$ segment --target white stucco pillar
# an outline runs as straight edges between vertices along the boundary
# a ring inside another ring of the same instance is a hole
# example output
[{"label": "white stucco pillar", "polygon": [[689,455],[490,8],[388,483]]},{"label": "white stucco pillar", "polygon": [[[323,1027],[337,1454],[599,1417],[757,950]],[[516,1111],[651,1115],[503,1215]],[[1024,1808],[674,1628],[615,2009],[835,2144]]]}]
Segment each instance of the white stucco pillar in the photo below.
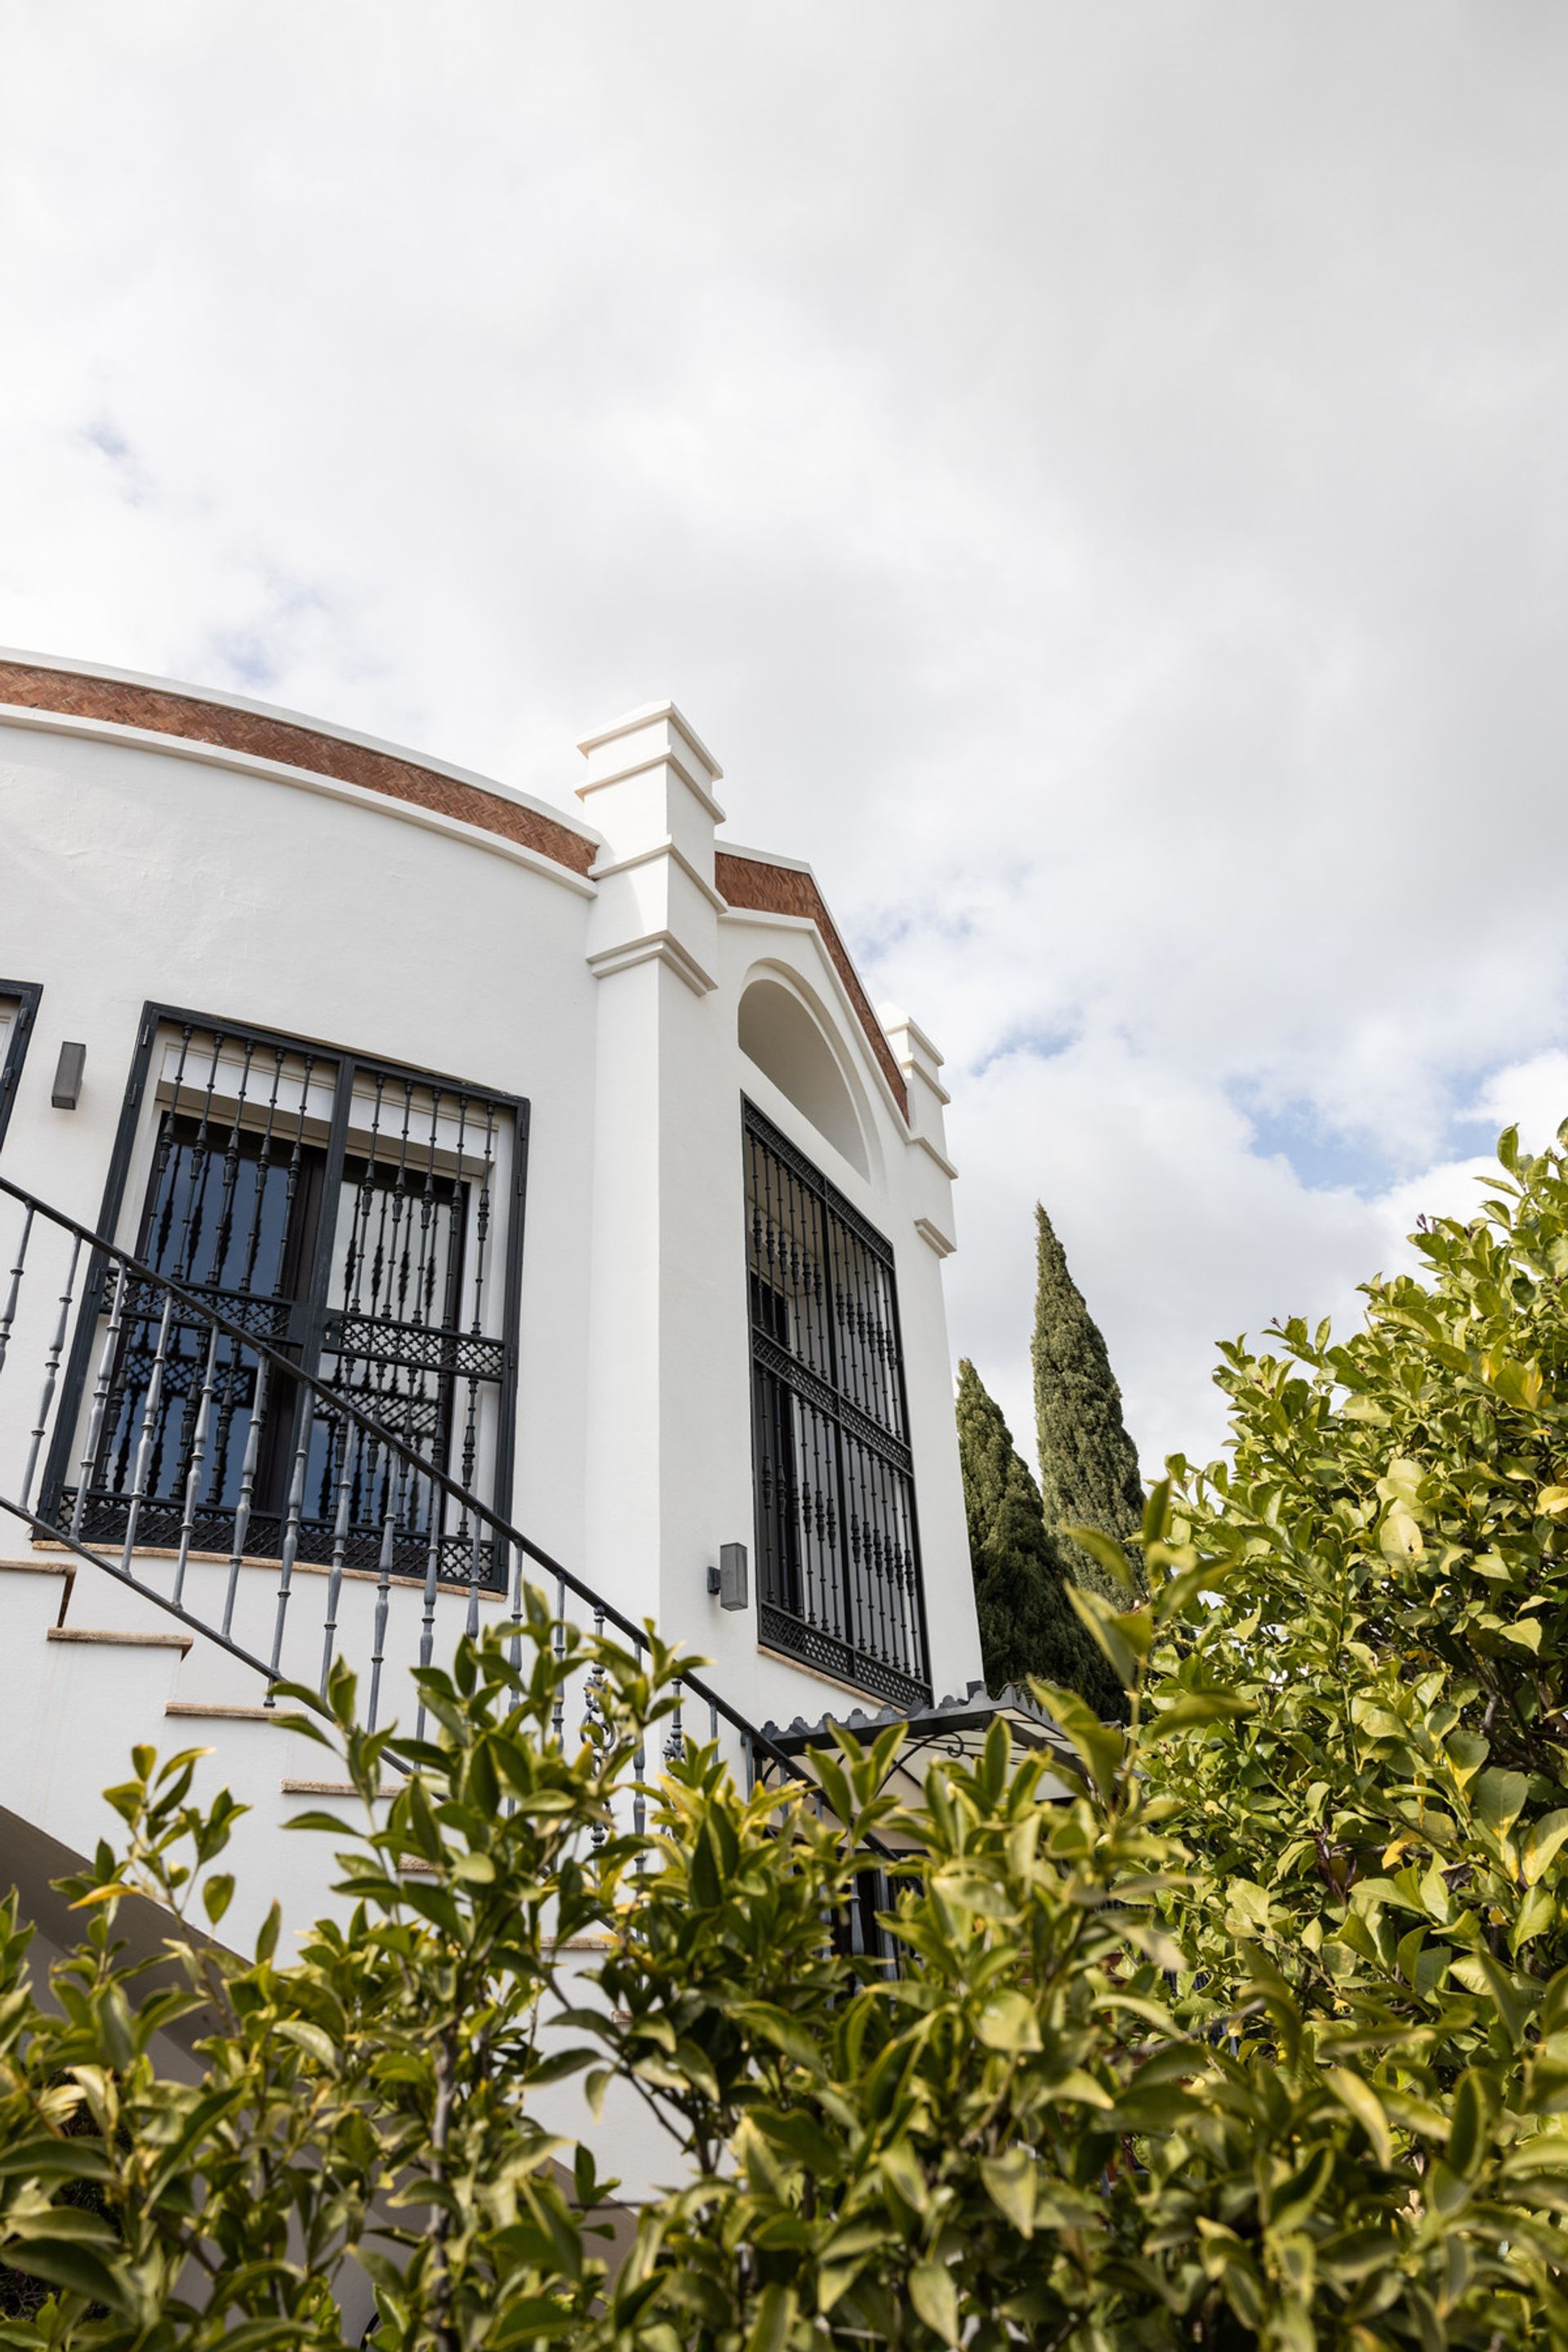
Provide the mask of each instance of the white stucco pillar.
[{"label": "white stucco pillar", "polygon": [[956,1244],[952,1187],[957,1172],[947,1154],[944,1112],[951,1098],[937,1075],[944,1059],[930,1038],[901,1008],[889,1004],[879,1007],[877,1014],[906,1085],[911,1161],[911,1192],[916,1229],[939,1257],[949,1255]]},{"label": "white stucco pillar", "polygon": [[739,1140],[720,1134],[715,1098],[719,896],[712,882],[719,765],[672,703],[638,710],[582,741],[590,773],[577,789],[605,845],[592,872],[599,894],[589,922],[587,960],[598,981],[589,1331],[586,1575],[632,1615],[654,1615],[670,1638],[700,1630],[706,1556],[723,1537],[704,1524],[704,1381],[710,1377],[715,1286],[723,1282],[730,1253],[714,1251],[720,1218],[740,1249],[740,1208],[730,1198]]}]

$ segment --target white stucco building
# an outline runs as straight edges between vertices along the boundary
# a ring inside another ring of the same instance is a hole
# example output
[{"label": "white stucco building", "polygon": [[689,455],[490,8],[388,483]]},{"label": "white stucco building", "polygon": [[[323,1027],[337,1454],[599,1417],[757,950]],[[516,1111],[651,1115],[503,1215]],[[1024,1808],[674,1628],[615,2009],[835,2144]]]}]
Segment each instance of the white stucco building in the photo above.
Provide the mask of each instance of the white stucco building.
[{"label": "white stucco building", "polygon": [[[326,1643],[366,1676],[380,1659],[382,1714],[405,1712],[403,1665],[508,1609],[508,1522],[626,1615],[712,1661],[711,1684],[754,1725],[939,1701],[981,1675],[953,1424],[941,1263],[954,1244],[939,1054],[906,1015],[873,1010],[808,867],[724,839],[718,764],[672,704],[638,710],[586,739],[573,811],[343,730],[239,699],[29,656],[0,659],[0,1178],[58,1214],[0,1193],[0,1286],[22,1246],[0,1396],[0,1615],[7,1657],[0,1819],[19,1876],[105,1832],[100,1795],[134,1740],[213,1746],[211,1770],[256,1807],[237,1864],[258,1909],[281,1890],[295,1926],[323,1901],[330,1864],[279,1832],[322,1765],[267,1717],[254,1657],[314,1682]],[[362,1428],[310,1420],[296,1365],[400,1436],[397,1460]],[[498,1515],[472,1517],[421,1462]],[[95,1234],[132,1254],[145,1278],[93,1249]],[[223,1328],[187,1315],[174,1293],[207,1303]]]}]

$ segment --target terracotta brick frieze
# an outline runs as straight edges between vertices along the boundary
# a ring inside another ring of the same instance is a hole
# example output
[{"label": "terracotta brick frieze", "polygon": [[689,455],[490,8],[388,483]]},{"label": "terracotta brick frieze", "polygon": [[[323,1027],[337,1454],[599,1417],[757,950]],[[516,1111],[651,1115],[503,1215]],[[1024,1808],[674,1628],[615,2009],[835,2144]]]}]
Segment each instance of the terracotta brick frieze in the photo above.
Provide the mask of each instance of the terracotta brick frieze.
[{"label": "terracotta brick frieze", "polygon": [[908,1111],[907,1086],[815,880],[809,874],[719,851],[715,861],[715,885],[730,906],[805,918],[816,923],[828,954],[843,980],[871,1046],[907,1120]]},{"label": "terracotta brick frieze", "polygon": [[14,662],[0,662],[0,702],[99,719],[248,753],[357,786],[462,821],[519,844],[579,874],[587,874],[597,845],[548,815],[407,760],[264,714],[143,685]]}]

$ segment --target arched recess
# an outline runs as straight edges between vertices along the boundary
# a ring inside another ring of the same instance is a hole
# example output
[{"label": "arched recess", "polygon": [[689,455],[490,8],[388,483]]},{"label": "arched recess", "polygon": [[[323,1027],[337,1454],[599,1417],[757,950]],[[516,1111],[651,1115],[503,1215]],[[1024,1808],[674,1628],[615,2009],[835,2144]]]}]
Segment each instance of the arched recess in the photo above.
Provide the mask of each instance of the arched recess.
[{"label": "arched recess", "polygon": [[865,1129],[849,1080],[822,1024],[799,990],[799,983],[764,966],[751,976],[741,996],[737,1031],[742,1049],[850,1165],[868,1180],[871,1171]]}]

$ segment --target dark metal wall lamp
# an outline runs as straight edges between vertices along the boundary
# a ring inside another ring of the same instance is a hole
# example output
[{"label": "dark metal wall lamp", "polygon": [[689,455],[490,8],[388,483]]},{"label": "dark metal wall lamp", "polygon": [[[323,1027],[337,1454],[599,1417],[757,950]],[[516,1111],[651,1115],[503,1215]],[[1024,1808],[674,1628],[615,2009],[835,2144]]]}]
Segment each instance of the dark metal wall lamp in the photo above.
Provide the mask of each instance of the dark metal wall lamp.
[{"label": "dark metal wall lamp", "polygon": [[73,1111],[78,1106],[85,1066],[86,1045],[79,1042],[64,1042],[60,1046],[53,1085],[51,1099],[54,1108]]},{"label": "dark metal wall lamp", "polygon": [[721,1606],[727,1611],[742,1611],[749,1605],[748,1554],[746,1545],[731,1542],[721,1547],[718,1566],[710,1565],[708,1571],[708,1590],[720,1598]]}]

